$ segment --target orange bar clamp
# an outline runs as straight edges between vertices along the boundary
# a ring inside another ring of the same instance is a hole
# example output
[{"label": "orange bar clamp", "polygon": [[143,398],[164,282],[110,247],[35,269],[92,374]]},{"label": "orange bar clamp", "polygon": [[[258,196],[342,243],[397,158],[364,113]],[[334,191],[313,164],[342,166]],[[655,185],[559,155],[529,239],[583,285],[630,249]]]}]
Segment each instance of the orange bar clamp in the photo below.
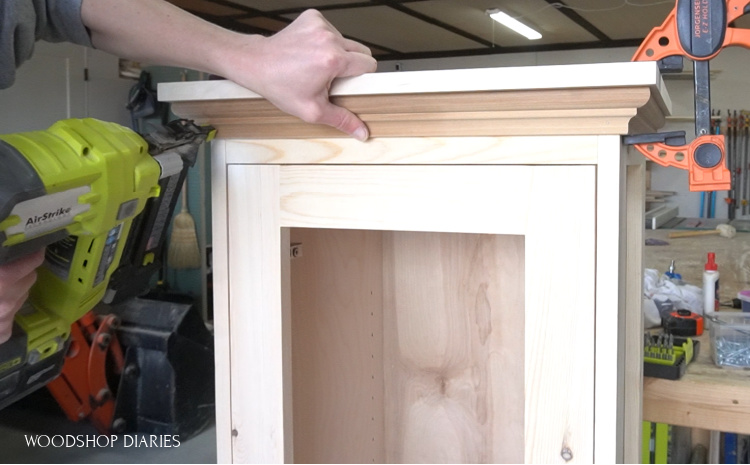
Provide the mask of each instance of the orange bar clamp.
[{"label": "orange bar clamp", "polygon": [[689,187],[691,191],[704,191],[727,190],[731,189],[731,174],[726,165],[726,153],[724,136],[710,134],[710,125],[698,122],[700,104],[703,112],[710,111],[710,101],[708,93],[709,79],[707,64],[699,66],[702,72],[698,74],[699,62],[706,62],[719,54],[723,48],[731,46],[750,48],[750,30],[739,29],[729,26],[732,22],[750,11],[750,0],[676,0],[675,6],[662,24],[651,31],[634,55],[631,61],[659,61],[674,70],[674,56],[679,59],[679,71],[682,65],[682,57],[686,57],[696,62],[696,139],[690,144],[671,142],[657,134],[647,136],[645,141],[637,136],[625,138],[625,142],[632,145],[649,159],[663,166],[671,166],[687,170],[689,174]]}]

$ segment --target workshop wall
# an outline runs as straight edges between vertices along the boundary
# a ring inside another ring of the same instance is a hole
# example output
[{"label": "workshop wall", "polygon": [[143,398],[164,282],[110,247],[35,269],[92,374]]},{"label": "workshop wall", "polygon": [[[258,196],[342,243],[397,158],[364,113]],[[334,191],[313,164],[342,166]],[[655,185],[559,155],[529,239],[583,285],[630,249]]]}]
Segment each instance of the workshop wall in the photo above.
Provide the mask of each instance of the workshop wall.
[{"label": "workshop wall", "polygon": [[[129,89],[133,81],[119,78],[118,59],[106,53],[66,43],[56,44],[37,42],[33,57],[17,70],[15,85],[7,89],[0,90],[0,132],[5,133],[45,129],[60,119],[90,117],[125,125],[129,125],[129,117],[125,105]],[[88,80],[84,78],[87,68]]]}]

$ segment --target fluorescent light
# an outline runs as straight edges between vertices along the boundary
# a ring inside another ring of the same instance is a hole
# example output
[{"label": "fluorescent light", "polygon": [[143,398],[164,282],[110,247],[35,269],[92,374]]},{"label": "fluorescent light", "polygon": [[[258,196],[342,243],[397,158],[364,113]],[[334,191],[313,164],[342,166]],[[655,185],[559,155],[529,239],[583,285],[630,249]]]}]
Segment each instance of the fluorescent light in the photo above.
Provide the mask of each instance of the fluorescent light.
[{"label": "fluorescent light", "polygon": [[536,40],[542,37],[540,33],[515,19],[503,12],[497,9],[492,10],[487,10],[486,13],[494,20],[507,27],[517,33],[522,35],[530,40]]}]

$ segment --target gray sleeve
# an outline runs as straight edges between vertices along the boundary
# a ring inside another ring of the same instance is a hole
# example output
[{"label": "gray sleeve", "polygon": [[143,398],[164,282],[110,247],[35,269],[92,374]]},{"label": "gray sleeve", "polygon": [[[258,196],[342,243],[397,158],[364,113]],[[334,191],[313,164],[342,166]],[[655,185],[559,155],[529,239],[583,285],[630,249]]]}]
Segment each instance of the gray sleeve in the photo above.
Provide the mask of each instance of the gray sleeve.
[{"label": "gray sleeve", "polygon": [[65,41],[91,47],[90,36],[81,19],[81,0],[0,0],[0,89],[11,86],[15,79],[15,69],[32,56],[36,40],[55,42]]}]

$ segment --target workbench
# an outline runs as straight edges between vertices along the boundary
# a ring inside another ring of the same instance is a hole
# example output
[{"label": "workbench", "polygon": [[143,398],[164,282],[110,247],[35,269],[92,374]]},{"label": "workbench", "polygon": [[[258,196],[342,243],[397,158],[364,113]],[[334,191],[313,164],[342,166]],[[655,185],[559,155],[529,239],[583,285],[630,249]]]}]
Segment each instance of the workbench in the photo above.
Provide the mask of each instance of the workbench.
[{"label": "workbench", "polygon": [[[750,423],[747,418],[750,413],[750,372],[746,370],[718,367],[712,362],[710,339],[707,332],[700,339],[702,348],[697,360],[689,366],[683,378],[677,381],[649,378],[644,378],[644,420],[710,430],[750,434]],[[702,286],[702,274],[707,252],[715,252],[720,274],[720,298],[722,302],[729,301],[741,290],[750,288],[750,233],[740,232],[733,238],[710,236],[669,239],[669,234],[673,230],[655,230],[646,232],[647,238],[665,241],[669,245],[647,246],[644,263],[645,267],[665,271],[671,260],[675,260],[677,271],[686,283],[698,286]]]},{"label": "workbench", "polygon": [[621,135],[657,131],[671,106],[655,63],[614,63],[608,64],[380,73],[335,81],[330,93],[334,102],[355,112],[368,124],[372,139],[362,144],[328,127],[308,124],[282,113],[254,93],[225,81],[160,84],[159,95],[178,116],[217,126],[218,136],[211,146],[218,458],[220,462],[511,462],[576,463],[638,461],[640,451],[642,362],[641,274],[645,165],[642,156],[622,146]]}]

